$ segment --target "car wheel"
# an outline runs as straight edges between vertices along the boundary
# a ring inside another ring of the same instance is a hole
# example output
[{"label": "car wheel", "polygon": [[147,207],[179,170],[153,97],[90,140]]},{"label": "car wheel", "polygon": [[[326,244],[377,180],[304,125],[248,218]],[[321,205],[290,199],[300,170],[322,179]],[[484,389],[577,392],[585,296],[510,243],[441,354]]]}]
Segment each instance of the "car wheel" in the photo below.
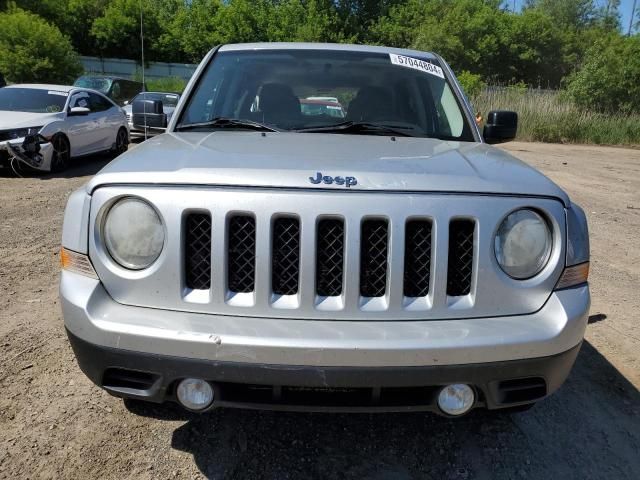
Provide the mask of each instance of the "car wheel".
[{"label": "car wheel", "polygon": [[53,153],[51,163],[51,172],[61,172],[65,170],[69,167],[70,159],[70,147],[69,142],[64,135],[57,135],[52,139]]},{"label": "car wheel", "polygon": [[121,154],[127,151],[129,141],[127,132],[124,128],[120,128],[118,132],[116,139],[115,148],[115,152],[116,156]]}]

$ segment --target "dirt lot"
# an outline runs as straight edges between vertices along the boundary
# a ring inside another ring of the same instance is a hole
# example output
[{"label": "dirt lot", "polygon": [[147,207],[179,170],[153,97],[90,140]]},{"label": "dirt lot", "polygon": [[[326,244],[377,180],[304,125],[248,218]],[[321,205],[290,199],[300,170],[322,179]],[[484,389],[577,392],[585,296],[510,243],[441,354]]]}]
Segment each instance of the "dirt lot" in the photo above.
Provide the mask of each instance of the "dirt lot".
[{"label": "dirt lot", "polygon": [[592,286],[593,302],[587,338],[572,374],[562,390],[527,413],[500,415],[479,412],[454,421],[426,414],[354,415],[259,413],[247,411],[217,411],[200,416],[186,415],[179,410],[128,405],[93,386],[78,369],[66,338],[57,297],[58,251],[63,209],[67,196],[108,160],[96,158],[61,178],[0,178],[0,478],[283,478],[449,479],[506,478],[640,478],[640,295],[640,151],[612,148],[512,143],[504,148],[543,170],[587,210],[592,232]]}]

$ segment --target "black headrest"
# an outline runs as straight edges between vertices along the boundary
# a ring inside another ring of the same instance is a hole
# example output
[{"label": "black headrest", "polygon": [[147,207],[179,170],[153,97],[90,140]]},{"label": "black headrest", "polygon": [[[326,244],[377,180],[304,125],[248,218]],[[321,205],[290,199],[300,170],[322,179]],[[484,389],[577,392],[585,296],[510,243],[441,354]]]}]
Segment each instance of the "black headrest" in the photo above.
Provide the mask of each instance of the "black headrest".
[{"label": "black headrest", "polygon": [[260,94],[260,110],[266,114],[289,115],[300,113],[300,105],[298,97],[294,94],[290,86],[284,84],[274,83],[270,83],[262,86]]}]

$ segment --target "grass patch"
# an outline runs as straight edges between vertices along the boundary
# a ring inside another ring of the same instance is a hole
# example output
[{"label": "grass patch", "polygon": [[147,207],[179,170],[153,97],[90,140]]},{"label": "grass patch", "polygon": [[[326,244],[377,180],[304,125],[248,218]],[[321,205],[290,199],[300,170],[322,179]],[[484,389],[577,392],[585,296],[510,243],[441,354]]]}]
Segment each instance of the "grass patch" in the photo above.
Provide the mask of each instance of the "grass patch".
[{"label": "grass patch", "polygon": [[558,91],[547,91],[512,87],[502,88],[487,87],[472,99],[473,106],[485,116],[491,110],[514,110],[519,114],[518,140],[557,143],[580,143],[614,145],[640,145],[640,114],[604,114],[578,108]]},{"label": "grass patch", "polygon": [[146,82],[148,90],[151,91],[167,92],[182,93],[185,87],[187,82],[183,79],[179,77],[164,77],[166,78],[152,79],[147,79]]}]

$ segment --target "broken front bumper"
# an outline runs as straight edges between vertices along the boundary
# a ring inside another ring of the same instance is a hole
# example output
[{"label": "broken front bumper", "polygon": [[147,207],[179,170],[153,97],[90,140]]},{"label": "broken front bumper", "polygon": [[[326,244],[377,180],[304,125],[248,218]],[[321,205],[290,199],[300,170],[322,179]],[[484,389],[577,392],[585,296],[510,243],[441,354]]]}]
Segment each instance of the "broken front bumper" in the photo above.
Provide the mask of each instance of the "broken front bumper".
[{"label": "broken front bumper", "polygon": [[53,145],[43,137],[39,137],[37,142],[38,148],[28,148],[25,142],[25,138],[21,138],[5,142],[0,144],[0,168],[11,168],[13,163],[14,168],[20,165],[25,166],[25,165],[38,170],[46,171],[50,171],[53,152]]}]

